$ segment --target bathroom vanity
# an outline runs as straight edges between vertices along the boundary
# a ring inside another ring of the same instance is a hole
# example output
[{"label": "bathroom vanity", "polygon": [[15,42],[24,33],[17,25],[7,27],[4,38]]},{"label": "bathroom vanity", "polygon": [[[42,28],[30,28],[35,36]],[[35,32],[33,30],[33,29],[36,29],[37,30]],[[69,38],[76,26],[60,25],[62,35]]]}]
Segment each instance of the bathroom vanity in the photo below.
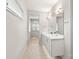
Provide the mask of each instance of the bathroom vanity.
[{"label": "bathroom vanity", "polygon": [[[54,9],[54,10],[52,10],[49,12],[49,15],[50,17],[48,17],[48,26],[47,27],[48,27],[48,31],[47,32],[44,32],[43,31],[41,32],[41,40],[42,40],[42,45],[45,46],[46,49],[46,48],[49,54],[51,57],[62,57],[64,55],[64,17],[63,16],[64,13],[63,13],[63,8],[60,7],[60,8],[58,8],[57,10]],[[61,10],[61,11],[60,11]],[[56,12],[55,12],[56,11]]]},{"label": "bathroom vanity", "polygon": [[48,52],[50,56],[54,57],[55,56],[63,56],[64,54],[64,36],[60,34],[54,34],[42,33],[41,37],[42,35],[41,39],[42,37],[42,45],[44,45]]}]

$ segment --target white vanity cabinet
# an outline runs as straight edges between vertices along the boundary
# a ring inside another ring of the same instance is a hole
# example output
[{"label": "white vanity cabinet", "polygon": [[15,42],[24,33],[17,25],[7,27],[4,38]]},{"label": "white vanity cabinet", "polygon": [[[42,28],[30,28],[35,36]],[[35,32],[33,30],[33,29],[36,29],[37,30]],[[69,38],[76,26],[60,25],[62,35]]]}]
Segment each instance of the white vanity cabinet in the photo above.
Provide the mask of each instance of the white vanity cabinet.
[{"label": "white vanity cabinet", "polygon": [[57,39],[53,40],[52,38],[51,43],[51,56],[60,56],[64,55],[64,40],[62,39]]},{"label": "white vanity cabinet", "polygon": [[63,37],[58,39],[57,37],[56,39],[51,37],[51,39],[49,34],[49,38],[47,34],[47,36],[43,34],[42,35],[42,43],[46,48],[49,54],[49,55],[53,57],[54,56],[63,56],[64,54],[64,38]]},{"label": "white vanity cabinet", "polygon": [[46,48],[47,50],[48,48],[48,38],[46,36],[42,35],[42,46],[43,44]]}]

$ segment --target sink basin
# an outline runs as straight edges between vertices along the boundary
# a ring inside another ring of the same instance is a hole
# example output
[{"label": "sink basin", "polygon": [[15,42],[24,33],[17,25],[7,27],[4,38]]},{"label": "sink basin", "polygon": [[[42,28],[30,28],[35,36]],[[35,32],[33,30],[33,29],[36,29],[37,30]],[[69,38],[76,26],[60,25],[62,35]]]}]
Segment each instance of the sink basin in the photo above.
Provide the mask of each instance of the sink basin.
[{"label": "sink basin", "polygon": [[59,36],[61,34],[50,34],[54,36]]},{"label": "sink basin", "polygon": [[60,39],[64,38],[64,35],[58,34],[51,34],[53,35],[49,34],[52,40],[53,39]]},{"label": "sink basin", "polygon": [[58,34],[53,34],[43,33],[43,35],[44,35],[51,39],[63,39],[64,37],[64,35]]}]

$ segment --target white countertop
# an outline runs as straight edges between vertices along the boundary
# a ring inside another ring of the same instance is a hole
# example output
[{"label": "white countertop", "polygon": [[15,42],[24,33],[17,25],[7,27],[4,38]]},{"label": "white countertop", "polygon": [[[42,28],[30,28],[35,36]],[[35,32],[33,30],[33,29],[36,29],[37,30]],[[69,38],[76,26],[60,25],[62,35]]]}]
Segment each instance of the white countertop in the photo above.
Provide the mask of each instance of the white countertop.
[{"label": "white countertop", "polygon": [[64,35],[58,34],[51,34],[43,32],[41,33],[51,39],[63,39],[64,37]]}]

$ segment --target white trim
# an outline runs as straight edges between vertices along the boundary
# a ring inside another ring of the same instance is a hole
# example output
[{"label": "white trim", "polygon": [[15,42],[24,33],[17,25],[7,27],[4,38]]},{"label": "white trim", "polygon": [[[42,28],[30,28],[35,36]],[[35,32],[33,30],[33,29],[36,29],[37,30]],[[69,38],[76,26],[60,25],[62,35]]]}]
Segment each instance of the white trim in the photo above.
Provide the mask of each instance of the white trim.
[{"label": "white trim", "polygon": [[23,19],[23,16],[10,9],[9,7],[5,7],[7,8],[5,9],[13,15],[20,18],[21,19]]}]

